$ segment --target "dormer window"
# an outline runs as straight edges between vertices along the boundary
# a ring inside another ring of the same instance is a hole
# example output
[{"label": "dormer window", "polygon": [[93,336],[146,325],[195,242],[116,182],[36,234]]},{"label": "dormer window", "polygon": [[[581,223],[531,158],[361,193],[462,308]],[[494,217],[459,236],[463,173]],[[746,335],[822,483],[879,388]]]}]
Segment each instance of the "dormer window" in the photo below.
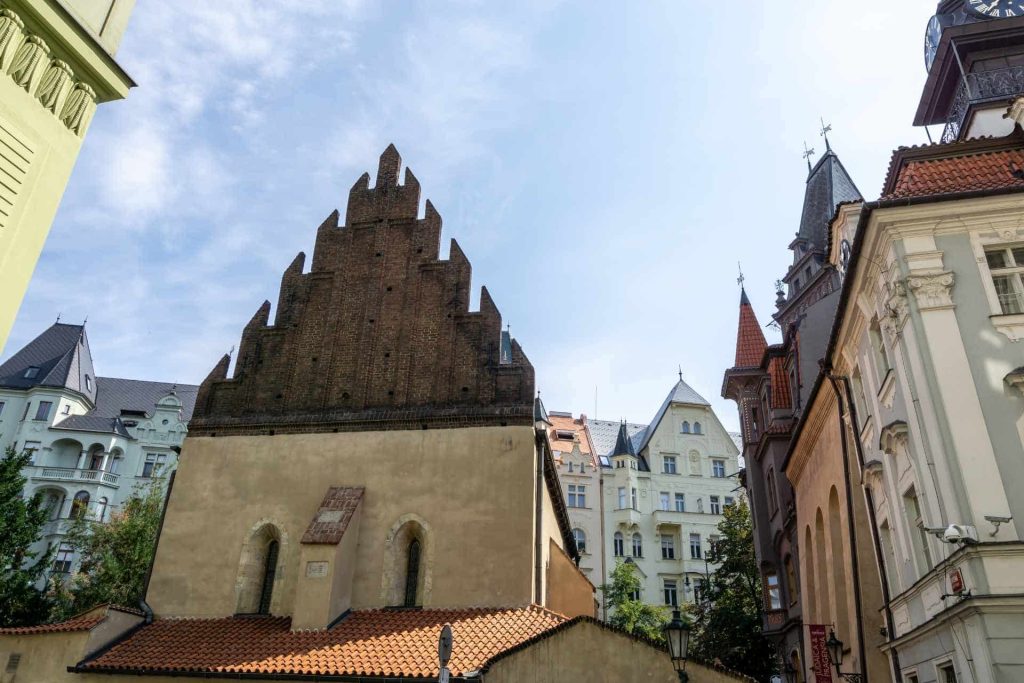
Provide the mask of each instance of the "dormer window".
[{"label": "dormer window", "polygon": [[85,386],[87,391],[92,391],[92,379],[89,375],[85,375]]},{"label": "dormer window", "polygon": [[32,379],[37,378],[40,368],[36,366],[31,366],[25,370],[24,378],[28,379]]},{"label": "dormer window", "polygon": [[574,440],[574,432],[570,430],[555,430],[555,435],[557,440],[563,440],[570,441]]}]

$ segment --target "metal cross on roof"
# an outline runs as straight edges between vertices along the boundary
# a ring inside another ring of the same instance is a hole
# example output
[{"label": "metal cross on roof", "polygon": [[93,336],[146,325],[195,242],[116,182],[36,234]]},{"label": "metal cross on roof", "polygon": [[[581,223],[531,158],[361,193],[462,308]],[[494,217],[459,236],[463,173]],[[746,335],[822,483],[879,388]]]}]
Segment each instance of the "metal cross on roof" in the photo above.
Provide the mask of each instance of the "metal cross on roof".
[{"label": "metal cross on roof", "polygon": [[824,138],[827,150],[831,151],[830,144],[828,137],[828,133],[832,131],[832,127],[831,124],[825,124],[823,117],[821,117],[821,124],[820,135]]},{"label": "metal cross on roof", "polygon": [[815,150],[812,148],[808,148],[805,140],[804,145],[804,151],[802,156],[807,162],[809,172],[813,169],[810,161],[811,156],[815,155]]}]

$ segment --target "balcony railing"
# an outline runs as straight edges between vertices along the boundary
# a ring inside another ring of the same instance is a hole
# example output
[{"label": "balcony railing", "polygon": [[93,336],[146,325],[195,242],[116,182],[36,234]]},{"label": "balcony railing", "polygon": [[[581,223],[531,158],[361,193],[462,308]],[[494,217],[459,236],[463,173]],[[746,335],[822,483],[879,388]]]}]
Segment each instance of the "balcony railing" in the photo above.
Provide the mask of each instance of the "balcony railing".
[{"label": "balcony railing", "polygon": [[33,473],[29,473],[30,478],[42,480],[95,483],[100,483],[112,487],[118,487],[119,475],[101,470],[88,470],[73,468],[51,467],[36,466]]},{"label": "balcony railing", "polygon": [[969,110],[972,105],[1000,99],[1014,95],[1024,93],[1024,66],[1013,66],[1005,68],[975,73],[964,74],[953,101],[942,137],[942,143],[957,141]]}]

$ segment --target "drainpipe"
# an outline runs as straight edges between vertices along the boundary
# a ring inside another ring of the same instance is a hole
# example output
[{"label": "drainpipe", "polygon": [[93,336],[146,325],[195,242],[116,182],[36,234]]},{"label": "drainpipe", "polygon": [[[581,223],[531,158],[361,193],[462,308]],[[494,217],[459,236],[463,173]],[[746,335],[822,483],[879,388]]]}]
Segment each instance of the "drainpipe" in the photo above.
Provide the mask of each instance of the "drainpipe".
[{"label": "drainpipe", "polygon": [[[888,580],[888,569],[885,564],[872,493],[868,487],[864,487],[872,539],[878,562],[883,597],[887,636],[891,641],[895,636],[894,620],[890,604],[891,598]],[[847,409],[849,413],[855,436],[853,440],[861,472],[864,472],[865,462],[863,446],[857,436],[860,432],[860,427],[856,404],[853,397],[850,379],[846,376],[834,376],[834,380],[840,381],[843,385],[845,393]],[[893,676],[897,682],[902,680],[898,651],[893,647],[889,653]]]},{"label": "drainpipe", "polygon": [[534,589],[534,602],[538,605],[543,605],[543,598],[542,594],[543,588],[542,580],[543,558],[542,538],[543,506],[543,464],[546,434],[536,428],[536,463],[535,486],[535,566]]},{"label": "drainpipe", "polygon": [[852,488],[849,469],[850,461],[846,426],[843,419],[843,406],[844,402],[838,386],[838,378],[833,373],[831,364],[823,363],[823,369],[829,380],[839,406],[839,422],[843,463],[843,474],[848,521],[848,531],[850,538],[850,548],[855,607],[855,615],[860,664],[862,671],[862,682],[868,683],[866,652],[862,618],[862,602],[856,530],[852,497]]}]

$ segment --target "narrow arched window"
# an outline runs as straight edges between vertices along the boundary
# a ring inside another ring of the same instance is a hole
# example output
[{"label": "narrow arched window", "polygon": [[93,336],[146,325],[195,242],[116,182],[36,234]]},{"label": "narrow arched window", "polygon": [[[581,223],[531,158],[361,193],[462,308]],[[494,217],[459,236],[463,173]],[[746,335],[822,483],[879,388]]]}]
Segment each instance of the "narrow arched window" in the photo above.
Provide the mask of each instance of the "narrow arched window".
[{"label": "narrow arched window", "polygon": [[622,532],[615,532],[614,537],[613,546],[613,550],[614,556],[619,557],[624,556],[624,538]]},{"label": "narrow arched window", "polygon": [[270,614],[271,601],[273,590],[273,585],[275,578],[279,547],[278,541],[272,539],[267,546],[264,568],[263,578],[258,609],[259,614]]},{"label": "narrow arched window", "polygon": [[638,558],[642,557],[642,536],[638,533],[634,533],[632,536],[632,553],[633,557]]},{"label": "narrow arched window", "polygon": [[693,433],[698,435],[702,433],[702,429],[701,424],[700,422],[694,422],[693,429]]},{"label": "narrow arched window", "polygon": [[90,499],[89,493],[85,491],[79,491],[74,497],[71,509],[71,513],[70,517],[76,519],[82,519],[87,512]]},{"label": "narrow arched window", "polygon": [[690,433],[690,425],[688,421],[683,421],[681,427],[681,433]]},{"label": "narrow arched window", "polygon": [[586,534],[582,529],[578,528],[573,528],[573,534],[579,553],[586,553]]},{"label": "narrow arched window", "polygon": [[408,550],[405,593],[403,605],[406,607],[414,607],[417,603],[417,593],[420,562],[420,540],[413,538],[409,544]]}]

